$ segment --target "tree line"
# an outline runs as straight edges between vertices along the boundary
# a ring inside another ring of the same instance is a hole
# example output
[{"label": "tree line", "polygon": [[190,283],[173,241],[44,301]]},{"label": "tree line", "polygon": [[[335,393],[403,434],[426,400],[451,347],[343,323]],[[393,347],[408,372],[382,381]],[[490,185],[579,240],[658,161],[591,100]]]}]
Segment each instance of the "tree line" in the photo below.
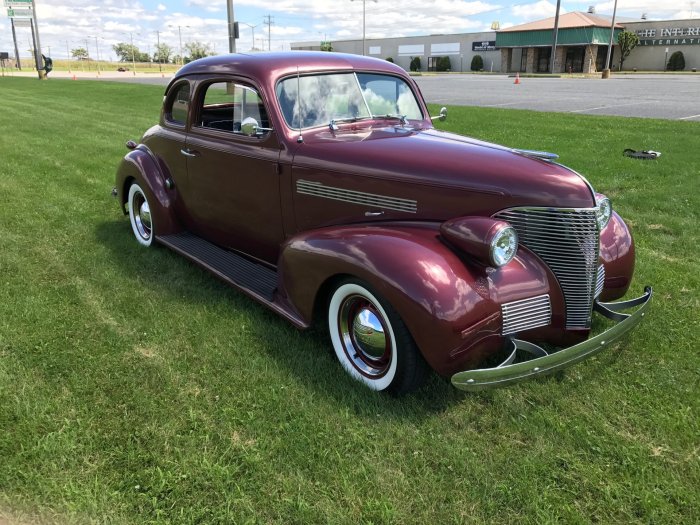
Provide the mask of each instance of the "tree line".
[{"label": "tree line", "polygon": [[[155,51],[151,56],[148,52],[143,52],[136,46],[125,42],[121,42],[114,45],[112,47],[120,62],[141,62],[172,63],[184,63],[215,54],[209,45],[198,41],[191,41],[183,45],[183,58],[175,53],[172,47],[164,43],[159,44],[155,46]],[[74,59],[81,60],[90,60],[88,48],[78,47],[71,50],[71,54]]]}]

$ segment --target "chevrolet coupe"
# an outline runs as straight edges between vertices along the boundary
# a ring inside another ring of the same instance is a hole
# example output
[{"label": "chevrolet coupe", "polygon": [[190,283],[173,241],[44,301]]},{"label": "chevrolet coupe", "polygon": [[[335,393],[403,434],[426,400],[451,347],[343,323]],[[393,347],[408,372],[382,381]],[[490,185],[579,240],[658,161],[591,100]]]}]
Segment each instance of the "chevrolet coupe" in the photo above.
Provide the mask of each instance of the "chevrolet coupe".
[{"label": "chevrolet coupe", "polygon": [[[595,191],[582,175],[558,163],[551,153],[510,148],[435,129],[433,121],[446,118],[446,108],[432,118],[416,83],[403,69],[384,60],[317,51],[226,55],[195,60],[179,70],[166,89],[159,123],[144,133],[139,142],[127,141],[128,152],[118,168],[114,192],[140,246],[159,244],[177,252],[304,330],[316,321],[326,325],[335,354],[344,369],[368,388],[400,395],[418,388],[432,369],[463,390],[481,390],[558,371],[603,350],[641,321],[652,295],[650,286],[636,299],[611,303],[626,293],[632,281],[635,258],[633,237],[607,197]],[[590,335],[595,311],[617,323],[601,333]]]}]

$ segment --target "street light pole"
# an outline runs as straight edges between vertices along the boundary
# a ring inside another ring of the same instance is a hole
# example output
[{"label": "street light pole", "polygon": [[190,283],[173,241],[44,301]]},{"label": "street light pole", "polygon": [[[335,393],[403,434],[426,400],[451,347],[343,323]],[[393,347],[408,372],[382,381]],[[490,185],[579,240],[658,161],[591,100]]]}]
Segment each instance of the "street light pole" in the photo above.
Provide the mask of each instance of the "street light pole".
[{"label": "street light pole", "polygon": [[251,28],[252,41],[251,46],[251,50],[254,50],[255,41],[254,32],[254,28],[261,24],[253,25],[249,24],[245,22],[238,22]]},{"label": "street light pole", "polygon": [[135,75],[135,51],[133,43],[133,34],[134,33],[130,32],[130,39],[132,55],[132,71],[134,77]]},{"label": "street light pole", "polygon": [[[362,0],[363,8],[363,25],[362,48],[362,55],[366,57],[366,4],[366,0]],[[372,0],[376,3],[377,3],[377,0]],[[354,2],[356,0],[350,0]]]},{"label": "street light pole", "polygon": [[158,56],[159,72],[162,72],[162,54],[160,46],[160,42],[159,35],[160,31],[156,30],[157,36],[157,50]]}]

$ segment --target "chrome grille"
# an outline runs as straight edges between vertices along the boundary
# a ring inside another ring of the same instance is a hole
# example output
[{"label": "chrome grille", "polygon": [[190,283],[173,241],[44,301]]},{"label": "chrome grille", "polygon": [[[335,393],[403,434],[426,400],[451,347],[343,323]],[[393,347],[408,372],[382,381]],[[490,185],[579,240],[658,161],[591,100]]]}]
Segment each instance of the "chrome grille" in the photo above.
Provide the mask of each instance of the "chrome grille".
[{"label": "chrome grille", "polygon": [[594,297],[597,298],[602,292],[604,287],[605,273],[605,269],[603,265],[600,265],[598,269],[597,276],[595,292]]},{"label": "chrome grille", "polygon": [[551,323],[551,307],[549,295],[546,294],[534,297],[502,304],[501,309],[503,321],[502,335],[506,335],[542,326],[545,326]]},{"label": "chrome grille", "polygon": [[512,208],[495,214],[496,218],[509,222],[517,231],[520,242],[538,255],[550,268],[556,277],[564,294],[566,309],[566,328],[590,328],[593,299],[597,282],[599,239],[595,209],[521,208]]}]

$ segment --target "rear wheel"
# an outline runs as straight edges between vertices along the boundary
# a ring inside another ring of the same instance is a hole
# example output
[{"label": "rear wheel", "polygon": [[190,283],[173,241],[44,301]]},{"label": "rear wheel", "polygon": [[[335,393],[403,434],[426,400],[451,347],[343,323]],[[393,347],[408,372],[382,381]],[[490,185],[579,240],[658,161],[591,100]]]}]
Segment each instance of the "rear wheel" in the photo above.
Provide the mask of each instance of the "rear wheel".
[{"label": "rear wheel", "polygon": [[353,280],[343,282],[336,288],[331,297],[328,312],[328,323],[331,339],[337,358],[348,373],[370,389],[398,394],[406,393],[416,389],[424,382],[427,370],[427,366],[408,330],[398,314],[389,303],[364,283]]},{"label": "rear wheel", "polygon": [[129,188],[128,199],[128,210],[133,233],[137,241],[144,246],[151,246],[153,241],[154,231],[151,213],[151,208],[147,197],[144,191],[137,183],[133,183]]}]

